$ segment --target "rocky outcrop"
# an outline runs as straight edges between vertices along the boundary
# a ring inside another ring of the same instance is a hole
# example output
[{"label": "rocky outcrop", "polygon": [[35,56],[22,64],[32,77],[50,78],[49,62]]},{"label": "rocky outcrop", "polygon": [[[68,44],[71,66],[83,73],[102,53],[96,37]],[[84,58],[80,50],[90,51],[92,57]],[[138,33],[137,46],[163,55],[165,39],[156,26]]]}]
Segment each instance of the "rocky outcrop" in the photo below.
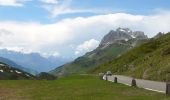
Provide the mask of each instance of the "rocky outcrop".
[{"label": "rocky outcrop", "polygon": [[118,41],[122,41],[121,40],[127,41],[134,38],[137,39],[147,39],[148,37],[143,33],[145,32],[139,31],[134,31],[134,32],[128,28],[120,28],[116,29],[116,31],[112,30],[105,36],[104,37],[101,42],[100,45],[100,47],[106,46],[110,44],[112,44]]}]

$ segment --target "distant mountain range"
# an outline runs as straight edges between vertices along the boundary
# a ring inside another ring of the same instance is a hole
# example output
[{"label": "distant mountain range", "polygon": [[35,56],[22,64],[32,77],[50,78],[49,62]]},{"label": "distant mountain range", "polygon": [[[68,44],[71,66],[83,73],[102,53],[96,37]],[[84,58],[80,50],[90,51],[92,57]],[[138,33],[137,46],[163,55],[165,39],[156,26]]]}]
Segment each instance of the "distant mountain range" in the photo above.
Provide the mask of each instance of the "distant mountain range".
[{"label": "distant mountain range", "polygon": [[[71,59],[66,59],[58,57],[52,57],[46,58],[42,56],[38,53],[33,53],[25,54],[20,52],[10,51],[5,49],[1,49],[0,52],[0,57],[2,57],[8,59],[13,62],[12,65],[15,65],[13,66],[19,68],[19,67],[24,70],[25,71],[33,73],[38,72],[47,72],[52,69],[53,69],[57,66],[63,65],[65,63],[71,61]],[[10,64],[8,60],[7,63],[11,65],[11,62]],[[22,65],[22,68],[21,67]]]},{"label": "distant mountain range", "polygon": [[76,59],[72,62],[66,64],[55,69],[49,72],[52,74],[57,76],[61,76],[74,73],[86,73],[91,70],[98,67],[98,66],[102,64],[110,61],[113,59],[118,57],[129,50],[142,43],[147,41],[148,39],[146,35],[141,31],[137,31],[133,32],[133,31],[127,28],[119,28],[114,31],[115,30],[111,30],[102,40],[100,44],[96,49],[91,52],[86,53],[85,55],[80,57]]}]

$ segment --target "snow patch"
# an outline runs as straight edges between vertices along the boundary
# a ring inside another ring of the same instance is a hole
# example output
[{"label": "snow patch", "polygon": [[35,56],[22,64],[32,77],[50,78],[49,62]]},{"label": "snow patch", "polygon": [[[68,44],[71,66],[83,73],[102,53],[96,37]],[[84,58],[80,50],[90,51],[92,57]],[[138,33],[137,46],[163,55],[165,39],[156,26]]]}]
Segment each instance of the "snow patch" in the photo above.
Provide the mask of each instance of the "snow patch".
[{"label": "snow patch", "polygon": [[0,64],[0,66],[6,66],[4,64]]},{"label": "snow patch", "polygon": [[16,70],[15,71],[16,73],[20,74],[23,73]]},{"label": "snow patch", "polygon": [[130,29],[129,31],[128,29],[128,33],[131,33]]},{"label": "snow patch", "polygon": [[26,74],[25,73],[26,76],[30,77],[30,75]]},{"label": "snow patch", "polygon": [[132,38],[137,38],[133,35],[131,35]]},{"label": "snow patch", "polygon": [[125,32],[127,31],[123,29],[119,29],[121,30],[120,31]]},{"label": "snow patch", "polygon": [[126,43],[129,39],[125,39]]},{"label": "snow patch", "polygon": [[0,72],[5,72],[2,70],[0,70]]}]

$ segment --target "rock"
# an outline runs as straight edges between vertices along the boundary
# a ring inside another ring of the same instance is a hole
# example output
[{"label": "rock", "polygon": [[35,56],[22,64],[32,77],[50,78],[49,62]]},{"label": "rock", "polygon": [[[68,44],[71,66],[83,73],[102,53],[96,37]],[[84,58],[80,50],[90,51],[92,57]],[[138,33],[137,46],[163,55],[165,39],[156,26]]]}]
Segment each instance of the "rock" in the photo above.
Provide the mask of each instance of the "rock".
[{"label": "rock", "polygon": [[127,41],[134,38],[139,39],[147,39],[148,37],[143,33],[145,32],[140,31],[136,31],[134,32],[128,28],[120,28],[116,29],[116,31],[112,30],[106,35],[105,35],[100,44],[99,47],[106,47],[111,44],[122,41],[123,39],[123,41]]},{"label": "rock", "polygon": [[133,38],[143,39],[147,39],[148,37],[143,33],[145,32],[140,31],[136,31],[132,33]]}]

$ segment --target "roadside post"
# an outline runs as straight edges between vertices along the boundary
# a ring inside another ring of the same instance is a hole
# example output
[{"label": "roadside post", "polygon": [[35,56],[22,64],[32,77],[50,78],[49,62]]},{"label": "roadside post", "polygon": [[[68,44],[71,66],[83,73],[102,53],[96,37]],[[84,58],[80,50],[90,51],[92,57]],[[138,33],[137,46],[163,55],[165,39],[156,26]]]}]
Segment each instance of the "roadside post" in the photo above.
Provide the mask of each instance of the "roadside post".
[{"label": "roadside post", "polygon": [[117,83],[117,77],[114,77],[114,83]]},{"label": "roadside post", "polygon": [[133,77],[131,85],[132,87],[136,87],[137,86],[136,81]]},{"label": "roadside post", "polygon": [[166,82],[166,94],[169,95],[170,95],[170,82]]},{"label": "roadside post", "polygon": [[166,95],[170,95],[170,86],[169,75],[170,73],[167,73],[166,76]]}]

